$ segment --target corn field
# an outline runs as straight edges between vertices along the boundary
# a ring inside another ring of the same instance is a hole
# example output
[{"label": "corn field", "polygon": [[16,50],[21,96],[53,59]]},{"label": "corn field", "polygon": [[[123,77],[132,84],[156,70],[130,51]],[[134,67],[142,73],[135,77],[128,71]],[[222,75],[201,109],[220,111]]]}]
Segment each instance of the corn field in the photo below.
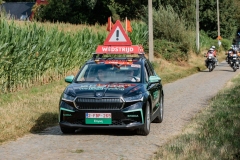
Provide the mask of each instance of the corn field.
[{"label": "corn field", "polygon": [[[34,85],[44,84],[61,79],[68,74],[76,72],[84,63],[88,59],[92,57],[92,53],[95,52],[97,45],[102,44],[104,41],[108,33],[106,30],[93,31],[93,27],[85,28],[81,30],[66,32],[62,30],[59,30],[58,26],[50,28],[47,28],[35,22],[27,22],[23,25],[19,26],[13,21],[8,21],[2,18],[0,21],[0,85],[1,93],[12,92],[17,91],[24,88],[28,88]],[[133,44],[139,44],[146,45],[148,35],[147,26],[143,23],[132,22],[133,33],[128,34]]]}]

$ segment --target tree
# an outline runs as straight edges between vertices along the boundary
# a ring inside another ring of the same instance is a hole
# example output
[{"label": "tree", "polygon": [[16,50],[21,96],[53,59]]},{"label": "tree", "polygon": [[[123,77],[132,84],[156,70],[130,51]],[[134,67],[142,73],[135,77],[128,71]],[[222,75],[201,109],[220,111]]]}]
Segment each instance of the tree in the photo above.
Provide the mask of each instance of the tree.
[{"label": "tree", "polygon": [[56,0],[49,0],[49,4],[45,6],[42,6],[39,12],[37,19],[41,21],[48,21],[55,22],[57,21],[62,22],[66,22],[74,24],[80,24],[84,23],[91,24],[99,23],[101,24],[105,24],[107,20],[107,18],[111,13],[106,4],[110,1],[108,0],[101,1],[93,0],[66,0],[62,1]]},{"label": "tree", "polygon": [[220,32],[223,38],[224,37],[228,39],[232,39],[235,38],[237,30],[237,29],[239,25],[237,22],[237,17],[239,14],[240,13],[236,11],[238,10],[236,5],[234,5],[233,0],[226,0],[222,1],[219,7],[220,13]]},{"label": "tree", "polygon": [[[4,0],[6,2],[36,2],[36,0]],[[2,1],[4,1],[2,0],[0,0]]]},{"label": "tree", "polygon": [[57,21],[62,22],[66,22],[67,20],[67,16],[66,16],[69,10],[68,0],[63,1],[55,0],[49,0],[49,4],[45,5],[41,5],[37,12],[35,17],[37,20],[44,21],[48,21],[55,22]]},{"label": "tree", "polygon": [[[235,18],[237,22],[236,22],[238,30],[240,30],[240,11],[238,8],[235,12]],[[234,0],[234,5],[236,6],[240,6],[240,1],[238,0]]]},{"label": "tree", "polygon": [[[111,0],[110,4],[108,6],[111,11],[113,18],[116,22],[117,19],[125,19],[125,17],[128,17],[130,19],[141,19],[141,18],[145,11],[144,10],[145,6],[146,8],[148,4],[148,1],[144,0],[131,1],[127,0]],[[153,6],[156,10],[160,5],[160,0],[153,0]]]},{"label": "tree", "polygon": [[171,6],[177,14],[181,17],[183,17],[186,22],[187,22],[186,25],[189,25],[185,27],[188,27],[195,26],[195,20],[196,14],[195,5],[195,1],[191,0],[177,0],[179,1],[173,0],[159,0],[160,5],[165,6],[163,7]]},{"label": "tree", "polygon": [[[218,34],[217,19],[217,5],[216,0],[201,0],[199,4],[199,12],[200,26],[200,30],[202,30],[206,32],[211,38],[217,38]],[[220,21],[220,32],[221,36],[228,39],[232,39],[233,38],[236,31],[237,26],[236,21],[237,23],[236,15],[236,11],[237,9],[233,2],[233,0],[223,0],[219,1],[219,7],[220,17],[219,15]]]}]

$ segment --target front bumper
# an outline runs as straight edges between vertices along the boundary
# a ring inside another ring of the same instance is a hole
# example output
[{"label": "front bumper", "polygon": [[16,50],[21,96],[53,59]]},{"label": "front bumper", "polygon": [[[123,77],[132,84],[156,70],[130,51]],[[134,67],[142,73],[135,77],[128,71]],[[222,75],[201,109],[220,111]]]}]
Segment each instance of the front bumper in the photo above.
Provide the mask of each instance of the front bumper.
[{"label": "front bumper", "polygon": [[112,129],[134,129],[138,128],[143,127],[143,124],[139,123],[135,123],[124,125],[88,125],[74,124],[67,122],[59,122],[59,124],[61,127],[74,128],[92,128],[101,129],[99,128],[103,129],[101,128]]},{"label": "front bumper", "polygon": [[[121,109],[107,110],[98,109],[90,110],[79,110],[62,101],[60,104],[59,124],[61,127],[70,128],[98,128],[119,129],[132,129],[139,128],[143,127],[144,123],[144,120],[142,107],[144,103],[142,102],[137,102],[131,105],[126,108]],[[86,113],[111,113],[111,124],[86,124]]]}]

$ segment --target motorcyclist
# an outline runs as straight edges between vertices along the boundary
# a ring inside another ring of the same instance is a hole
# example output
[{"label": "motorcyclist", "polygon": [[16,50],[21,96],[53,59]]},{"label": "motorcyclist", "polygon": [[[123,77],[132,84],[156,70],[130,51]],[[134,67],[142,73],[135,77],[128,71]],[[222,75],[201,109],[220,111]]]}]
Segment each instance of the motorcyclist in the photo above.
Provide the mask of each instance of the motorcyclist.
[{"label": "motorcyclist", "polygon": [[216,47],[214,46],[210,47],[213,49],[215,60],[216,65],[218,66],[218,62],[217,55]]},{"label": "motorcyclist", "polygon": [[236,45],[232,45],[233,50],[237,50],[237,46]]},{"label": "motorcyclist", "polygon": [[[233,55],[238,56],[236,57],[237,59],[238,62],[239,60],[240,55],[238,51],[237,52],[237,48],[233,48],[231,53],[230,54],[230,59],[234,58],[233,57]],[[239,70],[239,62],[237,63],[237,67]],[[235,54],[236,54],[237,55],[235,55]],[[229,61],[229,63],[230,63],[230,62]]]},{"label": "motorcyclist", "polygon": [[[216,62],[216,58],[214,57],[216,57],[216,53],[215,53],[213,48],[210,48],[205,56],[207,57],[207,59],[205,61],[205,66],[208,67],[207,64],[208,59],[209,55],[212,54],[213,54],[214,58],[215,63]],[[216,66],[216,63],[215,64]]]},{"label": "motorcyclist", "polygon": [[224,53],[227,55],[226,59],[226,63],[227,61],[229,65],[230,63],[231,56],[234,51],[233,47],[231,46],[229,50],[228,49],[227,53]]}]

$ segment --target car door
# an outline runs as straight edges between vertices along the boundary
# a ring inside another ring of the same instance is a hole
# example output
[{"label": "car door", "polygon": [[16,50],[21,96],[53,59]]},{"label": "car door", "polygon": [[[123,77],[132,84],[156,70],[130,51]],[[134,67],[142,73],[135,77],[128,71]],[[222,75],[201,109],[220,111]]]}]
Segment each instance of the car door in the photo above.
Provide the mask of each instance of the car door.
[{"label": "car door", "polygon": [[152,107],[153,112],[151,113],[154,113],[157,108],[156,104],[157,105],[159,101],[160,87],[160,83],[158,82],[152,83],[149,81],[149,77],[151,76],[155,76],[155,73],[151,65],[148,61],[145,61],[144,67],[145,75],[145,80],[147,84],[147,89],[150,95],[151,95]]}]

